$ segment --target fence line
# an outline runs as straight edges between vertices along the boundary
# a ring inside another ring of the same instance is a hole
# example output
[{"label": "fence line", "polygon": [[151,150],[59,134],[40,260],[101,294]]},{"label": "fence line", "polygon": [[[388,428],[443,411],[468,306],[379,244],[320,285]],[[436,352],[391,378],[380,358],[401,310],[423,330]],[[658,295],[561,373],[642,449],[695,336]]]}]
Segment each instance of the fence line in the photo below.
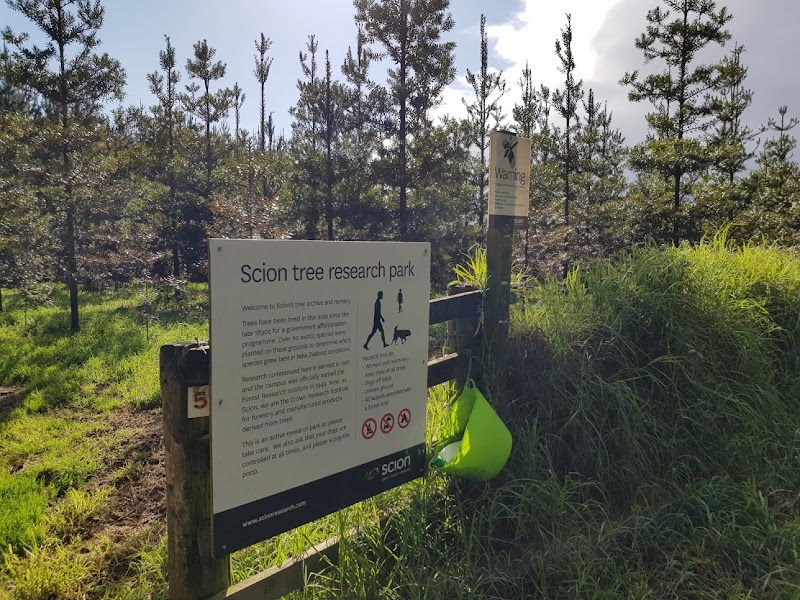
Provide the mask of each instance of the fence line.
[{"label": "fence line", "polygon": [[[338,559],[339,541],[335,537],[310,549],[302,555],[254,576],[231,587],[230,557],[215,559],[212,554],[211,533],[212,518],[209,439],[209,417],[188,419],[188,387],[208,384],[210,377],[209,361],[211,348],[202,342],[168,344],[161,347],[160,358],[164,432],[166,456],[169,596],[171,600],[222,599],[251,600],[273,600],[304,587],[309,574],[318,572]],[[484,294],[464,287],[454,287],[449,290],[450,296],[430,301],[429,325],[448,322],[447,348],[453,352],[428,362],[427,386],[431,387],[453,379],[462,382],[470,370],[470,361],[479,344],[478,330]]]}]

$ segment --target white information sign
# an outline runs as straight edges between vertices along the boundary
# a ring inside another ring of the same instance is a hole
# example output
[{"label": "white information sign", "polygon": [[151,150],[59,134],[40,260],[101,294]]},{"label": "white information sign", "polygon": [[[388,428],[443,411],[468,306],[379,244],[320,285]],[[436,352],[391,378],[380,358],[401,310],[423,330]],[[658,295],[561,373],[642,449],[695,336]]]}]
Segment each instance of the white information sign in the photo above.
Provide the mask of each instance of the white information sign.
[{"label": "white information sign", "polygon": [[525,228],[528,223],[531,143],[529,139],[518,137],[512,133],[500,131],[492,131],[490,138],[489,188],[489,228]]},{"label": "white information sign", "polygon": [[227,554],[423,475],[425,468],[425,429],[430,278],[430,245],[426,243],[338,242],[210,239],[211,447],[215,555]]}]

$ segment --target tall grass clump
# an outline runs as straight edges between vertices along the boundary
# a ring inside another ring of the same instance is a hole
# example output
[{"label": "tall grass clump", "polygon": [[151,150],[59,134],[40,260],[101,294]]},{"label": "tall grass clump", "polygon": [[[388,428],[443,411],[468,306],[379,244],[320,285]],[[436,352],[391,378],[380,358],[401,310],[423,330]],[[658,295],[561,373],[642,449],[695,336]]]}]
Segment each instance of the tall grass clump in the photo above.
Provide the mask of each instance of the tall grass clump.
[{"label": "tall grass clump", "polygon": [[562,472],[579,473],[605,483],[606,491],[624,505],[652,479],[667,479],[679,487],[717,474],[775,484],[796,478],[796,456],[793,449],[800,420],[796,403],[800,373],[800,261],[781,251],[758,247],[730,248],[722,234],[695,247],[639,249],[615,263],[601,262],[584,272],[574,271],[562,286],[550,281],[535,288],[523,314],[519,314],[515,377],[516,408],[540,427],[553,468]]},{"label": "tall grass clump", "polygon": [[638,597],[711,597],[722,588],[736,596],[778,598],[797,593],[800,580],[795,533],[800,525],[800,454],[797,449],[800,438],[800,259],[781,249],[728,245],[724,232],[693,247],[638,249],[615,262],[600,262],[584,270],[574,270],[564,282],[548,281],[532,287],[528,301],[516,309],[508,421],[514,430],[516,446],[504,478],[488,496],[521,521],[524,515],[540,520],[530,508],[530,495],[540,495],[546,481],[559,491],[583,485],[584,500],[567,502],[564,513],[583,514],[580,525],[561,518],[533,527],[500,532],[498,538],[522,540],[539,560],[536,572],[522,579],[543,597],[589,597],[597,593]]}]

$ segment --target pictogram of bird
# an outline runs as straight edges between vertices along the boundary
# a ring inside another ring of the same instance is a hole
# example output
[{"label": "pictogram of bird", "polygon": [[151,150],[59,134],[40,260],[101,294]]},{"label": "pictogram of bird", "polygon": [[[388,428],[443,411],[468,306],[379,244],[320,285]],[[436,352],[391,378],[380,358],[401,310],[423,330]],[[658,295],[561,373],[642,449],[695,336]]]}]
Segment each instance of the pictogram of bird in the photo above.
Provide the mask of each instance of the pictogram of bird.
[{"label": "pictogram of bird", "polygon": [[510,140],[503,140],[503,146],[505,150],[504,154],[504,158],[508,158],[510,164],[513,169],[515,165],[515,160],[514,149],[518,143],[518,141],[516,141],[512,144]]}]

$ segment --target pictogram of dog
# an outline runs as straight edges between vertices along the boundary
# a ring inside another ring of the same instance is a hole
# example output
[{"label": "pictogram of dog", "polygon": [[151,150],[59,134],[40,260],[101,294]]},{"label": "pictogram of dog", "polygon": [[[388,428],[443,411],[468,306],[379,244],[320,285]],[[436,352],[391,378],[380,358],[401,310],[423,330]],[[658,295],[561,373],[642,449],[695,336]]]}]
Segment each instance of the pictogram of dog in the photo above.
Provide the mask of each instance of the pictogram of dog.
[{"label": "pictogram of dog", "polygon": [[411,334],[410,330],[405,329],[400,331],[396,325],[394,331],[392,342],[393,344],[397,342],[399,338],[404,345],[406,340]]}]

